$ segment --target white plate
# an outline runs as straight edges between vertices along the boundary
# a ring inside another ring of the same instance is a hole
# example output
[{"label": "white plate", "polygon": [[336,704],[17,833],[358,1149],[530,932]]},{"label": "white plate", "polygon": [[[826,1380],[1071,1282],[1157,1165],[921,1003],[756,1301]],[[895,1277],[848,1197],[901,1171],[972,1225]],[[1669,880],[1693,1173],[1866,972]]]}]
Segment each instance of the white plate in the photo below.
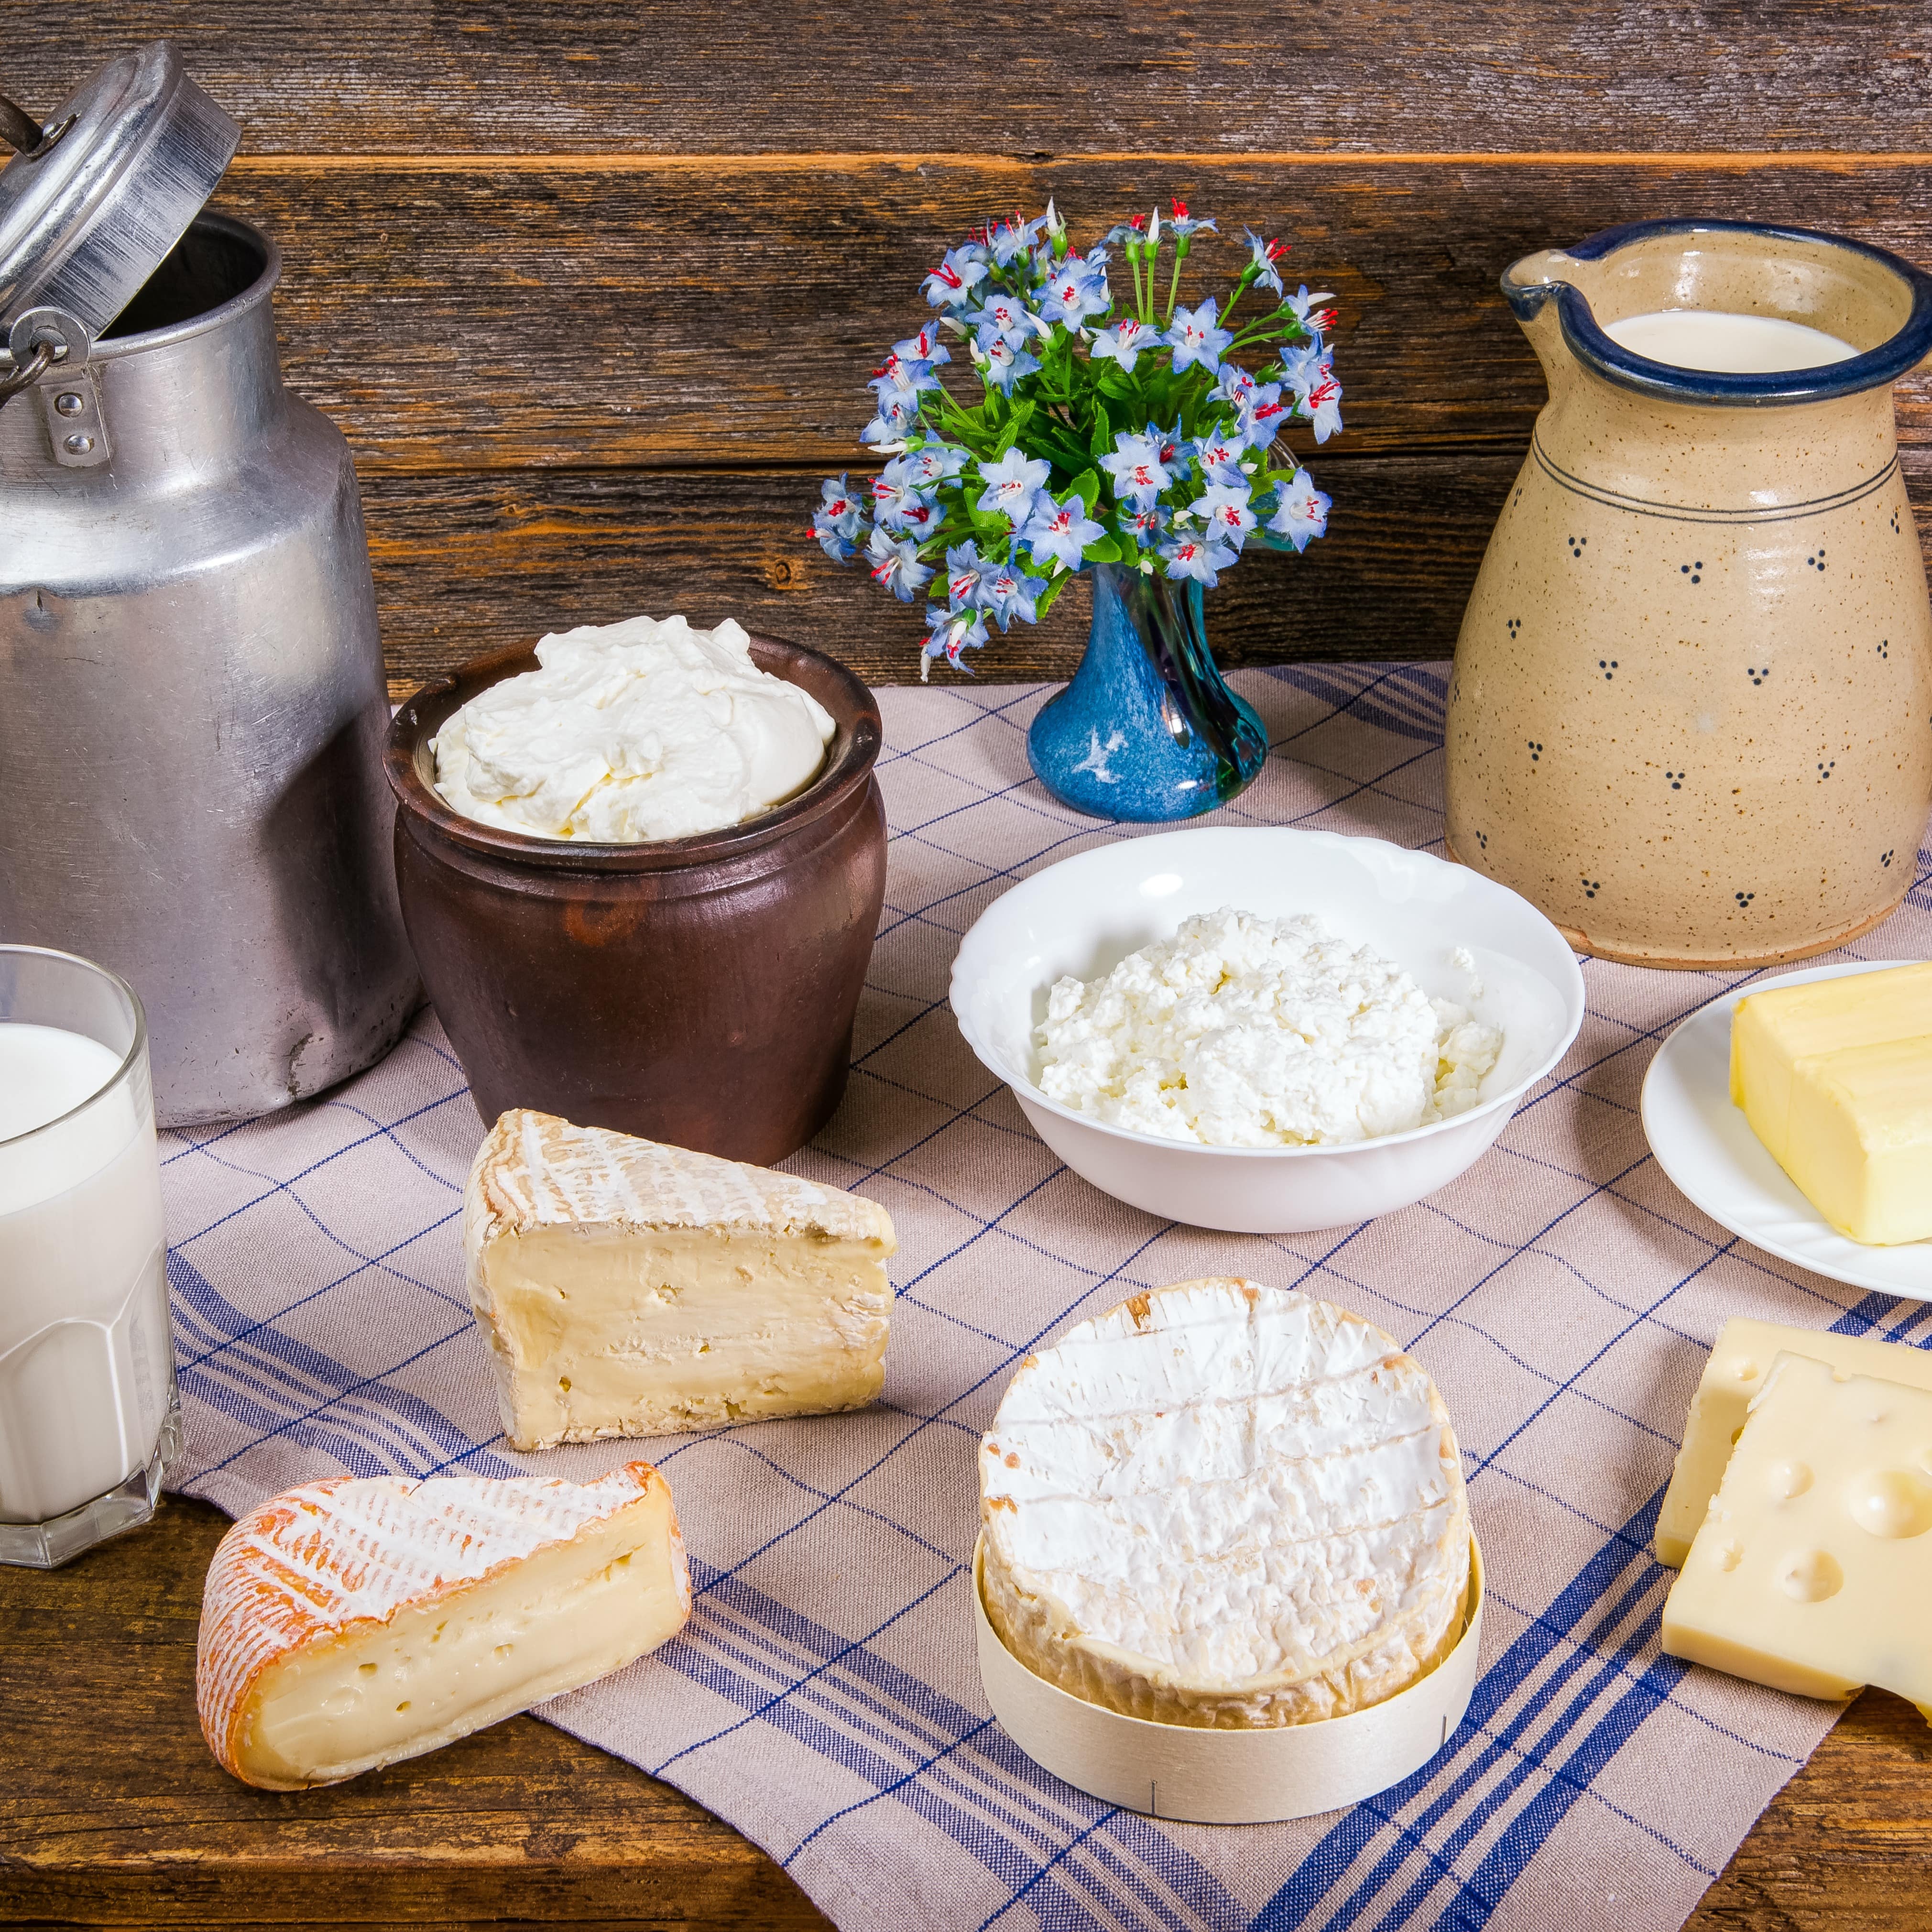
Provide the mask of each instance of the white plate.
[{"label": "white plate", "polygon": [[1772,1254],[1848,1285],[1897,1297],[1932,1300],[1932,1241],[1882,1247],[1858,1244],[1838,1233],[1824,1220],[1760,1142],[1730,1095],[1730,1036],[1732,1010],[1743,997],[1768,989],[1882,970],[1914,962],[1883,960],[1840,964],[1801,970],[1738,987],[1691,1014],[1671,1033],[1654,1058],[1641,1094],[1641,1118],[1652,1152],[1668,1177],[1694,1204],[1727,1230]]},{"label": "white plate", "polygon": [[[1069,1167],[1107,1193],[1147,1211],[1196,1226],[1250,1232],[1294,1232],[1348,1225],[1408,1205],[1462,1174],[1492,1144],[1521,1099],[1561,1060],[1583,1018],[1584,988],[1574,953],[1546,917],[1513,892],[1464,867],[1376,839],[1280,827],[1201,826],[1106,842],[1034,874],[993,902],[962,940],[952,972],[951,1002],[964,1038],[986,1066],[1009,1084],[1035,1132]],[[1504,1032],[1502,1052],[1468,1112],[1410,1131],[1344,1144],[1260,1148],[1200,1146],[1111,1126],[1051,1101],[1038,1087],[1036,1035],[1050,987],[1064,974],[1090,980],[1148,942],[1172,936],[1184,918],[1228,905],[1268,918],[1312,912],[1352,944],[1367,945],[1408,970],[1426,994],[1462,1003]],[[1478,994],[1453,956],[1459,947],[1471,955],[1484,990]]]}]

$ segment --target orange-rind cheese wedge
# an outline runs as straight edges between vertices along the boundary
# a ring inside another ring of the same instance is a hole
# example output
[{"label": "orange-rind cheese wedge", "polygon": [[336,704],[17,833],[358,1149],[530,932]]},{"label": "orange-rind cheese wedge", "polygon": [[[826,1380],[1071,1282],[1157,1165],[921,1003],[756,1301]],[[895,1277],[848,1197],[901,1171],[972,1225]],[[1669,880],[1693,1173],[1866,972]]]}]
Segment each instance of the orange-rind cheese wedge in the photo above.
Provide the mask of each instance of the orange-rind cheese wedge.
[{"label": "orange-rind cheese wedge", "polygon": [[558,1479],[338,1478],[316,1481],[273,1498],[232,1526],[216,1551],[206,1582],[197,1654],[197,1703],[202,1730],[218,1762],[245,1783],[275,1790],[327,1784],[429,1750],[627,1665],[677,1634],[692,1604],[686,1560],[669,1486],[651,1465],[637,1460],[586,1485]]}]

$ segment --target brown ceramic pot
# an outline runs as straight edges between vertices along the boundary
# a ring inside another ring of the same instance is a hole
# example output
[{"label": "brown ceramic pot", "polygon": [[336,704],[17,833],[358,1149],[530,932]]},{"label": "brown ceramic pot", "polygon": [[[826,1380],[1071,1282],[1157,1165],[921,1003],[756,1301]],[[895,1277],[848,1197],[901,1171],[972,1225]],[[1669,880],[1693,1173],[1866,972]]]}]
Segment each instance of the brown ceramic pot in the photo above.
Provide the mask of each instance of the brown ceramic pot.
[{"label": "brown ceramic pot", "polygon": [[435,792],[430,742],[449,715],[489,686],[536,666],[528,646],[480,659],[417,692],[392,722],[386,770],[398,801],[394,854],[404,917],[429,992],[486,1122],[518,1106],[742,1160],[767,1165],[799,1149],[832,1114],[846,1084],[853,1022],[884,897],[887,827],[873,769],[882,740],[877,704],[857,677],[826,656],[790,642],[754,637],[754,661],[809,692],[837,722],[825,769],[798,796],[742,825],[692,838],[625,845],[550,841],[484,826],[452,811]]}]

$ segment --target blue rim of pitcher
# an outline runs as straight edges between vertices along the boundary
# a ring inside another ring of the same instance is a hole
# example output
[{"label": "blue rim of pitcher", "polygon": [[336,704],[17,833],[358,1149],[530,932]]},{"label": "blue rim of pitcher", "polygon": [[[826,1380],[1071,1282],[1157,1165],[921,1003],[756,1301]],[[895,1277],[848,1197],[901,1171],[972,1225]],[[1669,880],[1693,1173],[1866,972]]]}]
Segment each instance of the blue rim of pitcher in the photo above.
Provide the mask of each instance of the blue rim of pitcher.
[{"label": "blue rim of pitcher", "polygon": [[1901,328],[1874,349],[1816,368],[1750,374],[1693,370],[1642,356],[1618,344],[1602,330],[1582,291],[1568,282],[1522,283],[1514,280],[1514,266],[1502,277],[1502,291],[1519,320],[1527,322],[1554,297],[1567,344],[1580,361],[1612,382],[1653,395],[1720,405],[1762,406],[1831,400],[1896,382],[1932,353],[1932,277],[1890,250],[1838,234],[1779,225],[1680,218],[1622,224],[1600,231],[1571,247],[1554,252],[1576,261],[1595,261],[1635,242],[1669,235],[1738,234],[1823,245],[1862,256],[1898,277],[1912,292],[1912,307]]}]

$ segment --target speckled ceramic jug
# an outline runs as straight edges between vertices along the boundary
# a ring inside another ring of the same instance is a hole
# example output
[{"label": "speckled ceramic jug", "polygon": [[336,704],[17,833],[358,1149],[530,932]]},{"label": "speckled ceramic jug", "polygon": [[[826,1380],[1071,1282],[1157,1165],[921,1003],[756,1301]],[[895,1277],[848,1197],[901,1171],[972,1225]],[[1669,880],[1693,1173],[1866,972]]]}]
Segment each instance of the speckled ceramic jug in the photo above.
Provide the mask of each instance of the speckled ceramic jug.
[{"label": "speckled ceramic jug", "polygon": [[[1892,254],[1824,234],[1739,224],[1681,222],[1630,225],[1515,263],[1502,287],[1543,363],[1550,396],[1490,543],[1460,634],[1447,718],[1448,835],[1454,856],[1524,893],[1588,952],[1657,967],[1737,966],[1796,959],[1835,946],[1886,917],[1910,886],[1932,796],[1932,620],[1921,552],[1897,458],[1892,386],[1932,352],[1932,280]],[[1851,360],[1770,374],[1717,374],[1650,360],[1613,342],[1603,324],[1683,308],[1774,316],[1823,331],[1858,351]]]}]

